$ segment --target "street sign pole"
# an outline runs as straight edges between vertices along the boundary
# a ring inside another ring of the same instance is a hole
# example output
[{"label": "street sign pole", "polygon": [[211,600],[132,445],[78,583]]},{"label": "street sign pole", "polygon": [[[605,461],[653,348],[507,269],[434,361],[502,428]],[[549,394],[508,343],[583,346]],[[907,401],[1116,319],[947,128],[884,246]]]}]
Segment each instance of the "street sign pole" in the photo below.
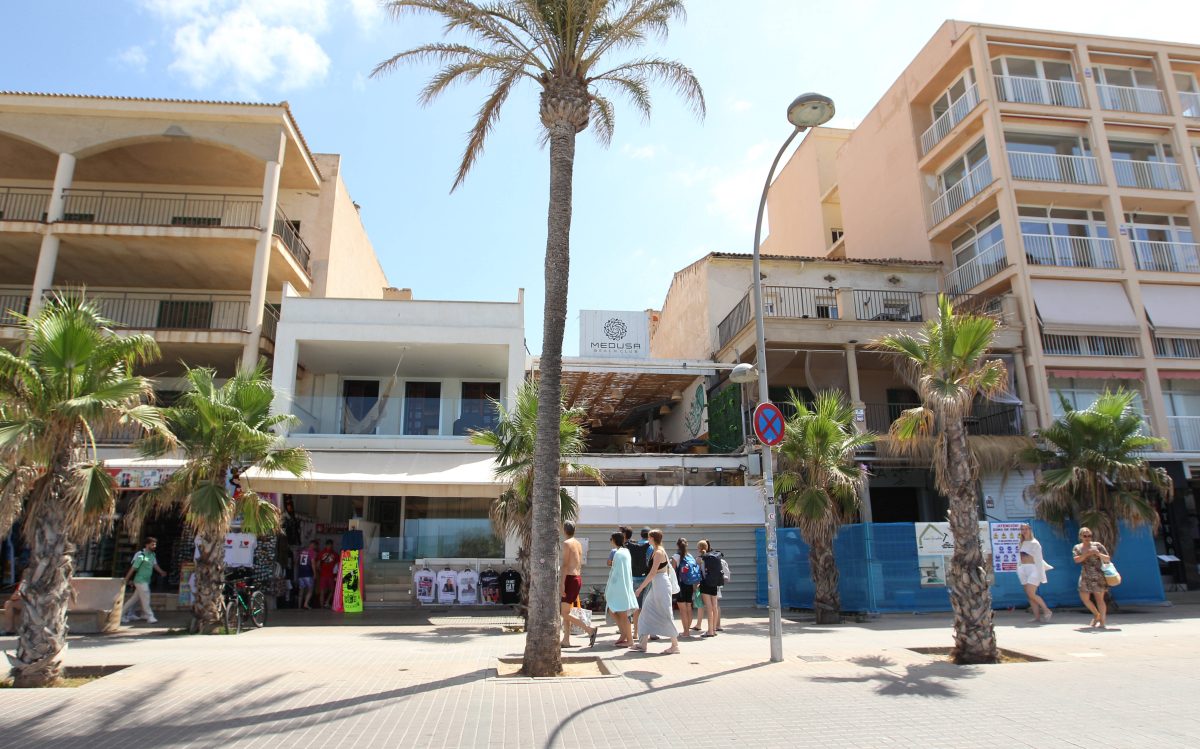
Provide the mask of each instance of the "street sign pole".
[{"label": "street sign pole", "polygon": [[755,409],[753,421],[755,434],[761,445],[764,497],[765,550],[767,563],[770,647],[770,658],[772,662],[782,662],[782,623],[777,531],[777,504],[774,487],[772,447],[782,441],[785,431],[783,415],[779,408],[768,400],[764,385],[765,372],[760,377],[760,403]]}]

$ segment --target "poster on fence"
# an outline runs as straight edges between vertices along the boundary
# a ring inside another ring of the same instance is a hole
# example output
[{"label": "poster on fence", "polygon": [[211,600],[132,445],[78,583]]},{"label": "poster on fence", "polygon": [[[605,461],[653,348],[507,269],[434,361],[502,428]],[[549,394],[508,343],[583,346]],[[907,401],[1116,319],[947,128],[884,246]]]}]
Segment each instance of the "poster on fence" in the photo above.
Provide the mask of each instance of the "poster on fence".
[{"label": "poster on fence", "polygon": [[1023,523],[991,523],[991,534],[993,558],[993,568],[995,572],[1016,572],[1019,563],[1020,531]]},{"label": "poster on fence", "polygon": [[[923,522],[914,524],[917,552],[917,563],[921,587],[944,587],[946,583],[946,574],[947,560],[953,553],[955,547],[953,535],[948,522]],[[979,539],[985,557],[991,554],[991,540],[989,534],[989,524],[985,521],[979,521]]]}]

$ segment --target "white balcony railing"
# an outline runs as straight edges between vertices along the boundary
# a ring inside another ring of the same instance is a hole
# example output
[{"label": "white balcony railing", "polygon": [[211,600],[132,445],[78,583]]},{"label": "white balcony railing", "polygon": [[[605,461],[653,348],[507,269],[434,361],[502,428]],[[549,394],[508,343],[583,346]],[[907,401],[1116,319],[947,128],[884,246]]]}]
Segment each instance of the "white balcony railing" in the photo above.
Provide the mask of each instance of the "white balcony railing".
[{"label": "white balcony railing", "polygon": [[1112,159],[1118,186],[1148,189],[1175,190],[1180,191],[1185,189],[1182,172],[1179,164],[1171,162],[1139,161],[1120,159]]},{"label": "white balcony railing", "polygon": [[1016,103],[1025,103],[1078,108],[1083,107],[1082,87],[1076,81],[1063,81],[1032,77],[995,75],[994,79],[998,96],[1002,101]]},{"label": "white balcony railing", "polygon": [[1162,90],[1150,88],[1134,87],[1099,84],[1097,88],[1102,108],[1107,110],[1157,114],[1167,114],[1166,100]]},{"label": "white balcony railing", "polygon": [[1055,356],[1119,357],[1138,357],[1140,349],[1137,338],[1116,336],[1061,334],[1043,333],[1041,338],[1044,354]]},{"label": "white balcony railing", "polygon": [[1035,153],[1016,151],[1008,151],[1010,169],[1014,179],[1034,181],[1094,185],[1101,184],[1097,159],[1091,156]]},{"label": "white balcony railing", "polygon": [[927,153],[939,142],[978,105],[979,101],[978,89],[976,84],[972,84],[963,94],[951,104],[947,111],[937,118],[933,123],[921,136],[922,154]]},{"label": "white balcony railing", "polygon": [[1167,416],[1170,431],[1172,447],[1176,450],[1189,452],[1200,451],[1200,416]]},{"label": "white balcony railing", "polygon": [[1119,267],[1116,259],[1114,242],[1111,238],[1097,237],[1080,237],[1034,234],[1021,234],[1028,263],[1035,265],[1098,268],[1107,268],[1111,269]]},{"label": "white balcony railing", "polygon": [[1161,337],[1155,336],[1154,341],[1155,356],[1162,358],[1173,358],[1200,359],[1200,339]]},{"label": "white balcony railing", "polygon": [[1001,239],[983,250],[973,258],[946,275],[946,288],[949,294],[954,295],[963,294],[1001,271],[1008,266],[1006,255],[1004,241]]},{"label": "white balcony railing", "polygon": [[1192,118],[1200,118],[1200,93],[1190,92],[1179,92],[1181,102],[1182,116]]},{"label": "white balcony railing", "polygon": [[993,181],[990,159],[984,159],[959,181],[936,198],[931,205],[932,220],[935,225],[942,221],[980,192]]},{"label": "white balcony railing", "polygon": [[1193,243],[1133,240],[1134,252],[1138,269],[1150,271],[1169,272],[1200,273],[1200,245]]}]

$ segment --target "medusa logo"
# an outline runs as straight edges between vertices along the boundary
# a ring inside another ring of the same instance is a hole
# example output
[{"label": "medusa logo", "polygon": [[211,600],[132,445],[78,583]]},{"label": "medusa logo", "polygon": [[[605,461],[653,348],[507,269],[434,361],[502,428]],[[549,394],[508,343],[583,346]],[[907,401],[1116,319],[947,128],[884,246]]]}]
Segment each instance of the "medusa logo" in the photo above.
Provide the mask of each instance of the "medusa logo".
[{"label": "medusa logo", "polygon": [[628,332],[626,324],[621,320],[617,318],[611,318],[604,324],[604,333],[610,339],[615,341],[623,339]]}]

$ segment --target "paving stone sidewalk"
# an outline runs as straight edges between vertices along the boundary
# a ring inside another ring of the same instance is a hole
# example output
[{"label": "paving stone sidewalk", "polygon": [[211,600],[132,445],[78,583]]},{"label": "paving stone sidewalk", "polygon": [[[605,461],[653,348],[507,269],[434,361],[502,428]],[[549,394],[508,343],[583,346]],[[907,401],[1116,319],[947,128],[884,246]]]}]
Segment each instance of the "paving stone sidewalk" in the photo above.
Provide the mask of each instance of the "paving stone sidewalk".
[{"label": "paving stone sidewalk", "polygon": [[[436,612],[420,617],[383,612],[361,618],[355,627],[330,612],[277,612],[267,628],[234,636],[192,637],[167,634],[171,620],[114,635],[72,638],[67,664],[132,666],[78,689],[0,690],[0,747],[147,747],[581,747],[671,742],[693,749],[748,743],[763,747],[1189,747],[1200,746],[1196,698],[1200,691],[1200,606],[1191,603],[1170,608],[1145,608],[1114,615],[1109,631],[1089,630],[1083,614],[1062,610],[1049,625],[1027,624],[1023,611],[997,614],[1001,646],[1047,659],[1037,663],[958,668],[907,648],[950,644],[949,615],[893,616],[827,628],[792,620],[785,624],[785,662],[770,664],[764,616],[754,610],[726,616],[725,632],[714,639],[681,642],[682,655],[641,654],[612,648],[616,630],[609,627],[594,649],[574,648],[573,653],[602,655],[617,673],[605,678],[532,681],[493,678],[495,657],[520,654],[524,636],[505,632],[506,618]],[[0,637],[0,648],[11,649],[15,641]]]}]

